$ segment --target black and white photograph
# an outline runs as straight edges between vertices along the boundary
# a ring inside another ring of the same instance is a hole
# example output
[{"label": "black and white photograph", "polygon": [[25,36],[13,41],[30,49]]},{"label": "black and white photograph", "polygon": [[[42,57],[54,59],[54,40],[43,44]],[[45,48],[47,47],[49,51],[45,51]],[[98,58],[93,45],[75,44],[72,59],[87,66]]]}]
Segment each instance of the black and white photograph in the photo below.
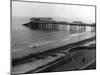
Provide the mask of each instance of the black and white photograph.
[{"label": "black and white photograph", "polygon": [[12,75],[27,74],[41,73],[60,72],[74,71],[87,70],[96,70],[96,6],[94,5],[89,5],[60,3],[46,2],[32,1],[16,0],[12,0],[11,3],[11,73]]}]

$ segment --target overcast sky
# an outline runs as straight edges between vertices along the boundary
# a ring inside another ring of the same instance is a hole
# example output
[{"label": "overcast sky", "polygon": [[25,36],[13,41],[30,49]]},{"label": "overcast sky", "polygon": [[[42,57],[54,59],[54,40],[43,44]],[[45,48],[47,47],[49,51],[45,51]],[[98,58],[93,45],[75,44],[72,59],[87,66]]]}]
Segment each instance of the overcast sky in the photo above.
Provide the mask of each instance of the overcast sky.
[{"label": "overcast sky", "polygon": [[41,3],[27,2],[21,2],[13,1],[12,4],[12,16],[27,17],[62,17],[68,19],[66,20],[77,21],[81,21],[89,23],[91,23],[95,22],[95,7],[91,6],[86,6],[72,5],[68,5],[54,4]]}]

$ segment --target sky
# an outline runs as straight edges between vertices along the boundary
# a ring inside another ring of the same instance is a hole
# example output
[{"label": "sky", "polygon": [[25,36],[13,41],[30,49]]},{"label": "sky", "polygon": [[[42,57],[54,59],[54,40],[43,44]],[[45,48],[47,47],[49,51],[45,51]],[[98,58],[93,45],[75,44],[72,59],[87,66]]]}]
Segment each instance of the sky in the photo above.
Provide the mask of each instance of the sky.
[{"label": "sky", "polygon": [[18,17],[52,17],[63,18],[63,20],[70,21],[81,21],[87,23],[91,23],[95,22],[95,8],[94,6],[90,6],[74,5],[69,5],[65,4],[67,5],[59,4],[52,4],[44,3],[28,2],[23,2],[13,1],[12,4],[12,15],[13,17],[17,16]]}]

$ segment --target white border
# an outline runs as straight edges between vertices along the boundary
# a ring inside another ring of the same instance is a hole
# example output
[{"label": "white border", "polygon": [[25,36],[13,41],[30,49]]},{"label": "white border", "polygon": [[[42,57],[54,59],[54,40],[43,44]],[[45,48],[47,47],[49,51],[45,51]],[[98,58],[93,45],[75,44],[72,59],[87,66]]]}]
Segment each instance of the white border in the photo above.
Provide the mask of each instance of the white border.
[{"label": "white border", "polygon": [[[0,61],[1,59],[0,64],[0,74],[3,75],[10,75],[10,64],[9,66],[10,62],[10,0],[0,0],[0,36],[1,34],[0,39]],[[70,75],[75,75],[73,74],[82,75],[88,75],[86,74],[93,75],[98,75],[100,72],[100,49],[99,51],[100,47],[99,49],[100,41],[100,32],[99,34],[100,30],[100,24],[99,26],[100,22],[100,2],[99,2],[100,0],[34,0],[35,1],[51,2],[61,3],[65,3],[80,4],[95,5],[97,6],[97,70],[92,70],[76,71],[72,71],[62,72],[58,72],[52,73],[54,72],[50,73],[38,73],[33,75],[67,75],[65,74]],[[33,1],[31,0],[29,0],[31,1]]]}]

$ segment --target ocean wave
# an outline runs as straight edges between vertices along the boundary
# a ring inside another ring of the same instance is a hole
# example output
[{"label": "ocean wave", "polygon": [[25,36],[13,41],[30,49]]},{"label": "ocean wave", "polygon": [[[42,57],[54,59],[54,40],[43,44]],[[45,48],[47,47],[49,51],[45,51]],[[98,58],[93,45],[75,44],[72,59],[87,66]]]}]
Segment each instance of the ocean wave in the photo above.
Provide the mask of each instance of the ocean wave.
[{"label": "ocean wave", "polygon": [[56,41],[40,41],[42,42],[38,42],[31,44],[28,46],[29,48],[34,47],[34,48],[39,46],[44,45],[55,42]]}]

